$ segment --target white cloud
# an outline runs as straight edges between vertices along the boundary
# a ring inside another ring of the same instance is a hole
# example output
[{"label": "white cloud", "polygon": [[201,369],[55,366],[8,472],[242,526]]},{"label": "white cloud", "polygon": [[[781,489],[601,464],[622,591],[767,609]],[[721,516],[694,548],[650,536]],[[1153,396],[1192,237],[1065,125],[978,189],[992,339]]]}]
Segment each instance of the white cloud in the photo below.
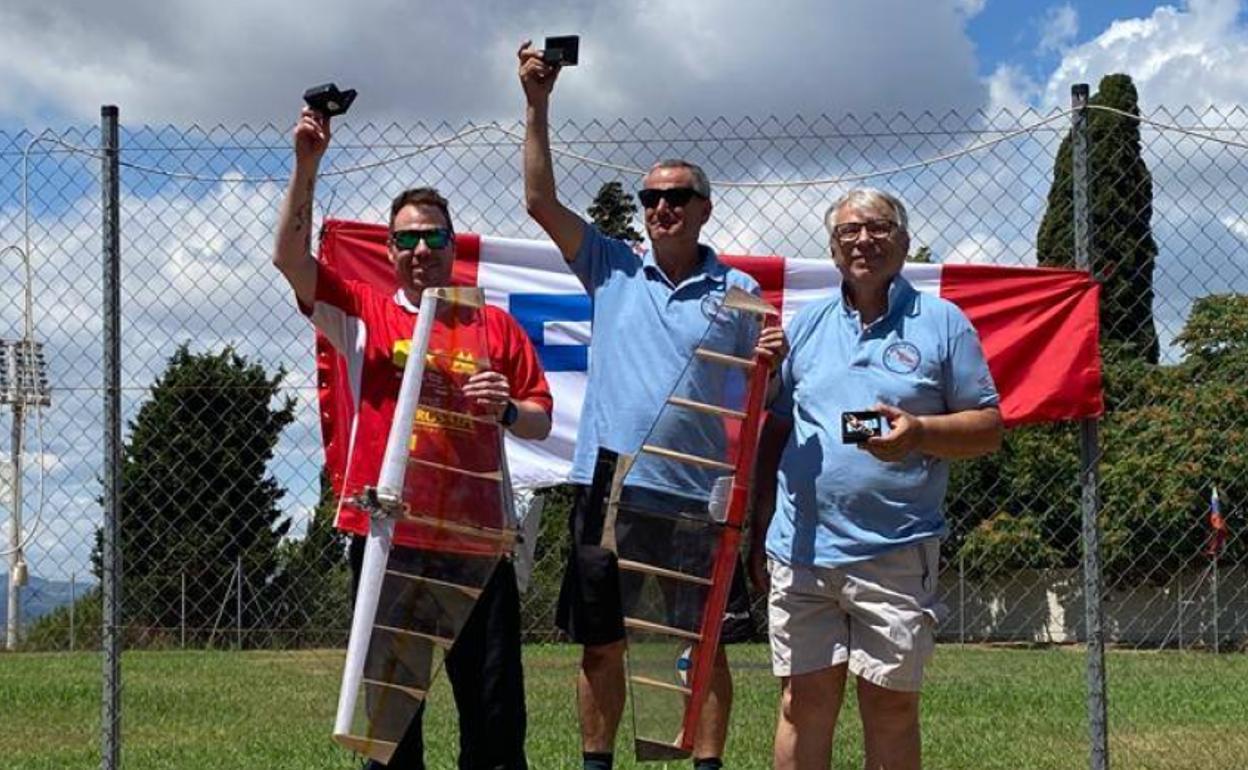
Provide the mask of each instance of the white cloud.
[{"label": "white cloud", "polygon": [[990,115],[995,115],[1003,110],[1008,110],[1015,115],[1027,110],[1041,92],[1041,86],[1032,79],[1020,66],[1002,63],[984,81],[988,90],[988,99],[985,111]]},{"label": "white cloud", "polygon": [[1066,47],[1075,37],[1078,31],[1078,14],[1074,7],[1068,3],[1047,9],[1040,23],[1040,31],[1038,48],[1040,52],[1058,51]]},{"label": "white cloud", "polygon": [[1212,104],[1241,104],[1248,101],[1248,30],[1237,20],[1243,5],[1239,0],[1190,0],[1184,7],[1160,6],[1149,17],[1114,21],[1101,35],[1064,51],[1062,61],[1049,78],[1045,91],[1045,103],[1065,105],[1070,84],[1087,81],[1094,89],[1102,76],[1125,72],[1133,77],[1144,109],[1155,106],[1200,108]]},{"label": "white cloud", "polygon": [[973,232],[957,242],[946,255],[938,255],[943,263],[952,264],[977,264],[1034,266],[1036,262],[1034,252],[1034,248],[1030,242],[1009,243],[989,232]]},{"label": "white cloud", "polygon": [[976,16],[981,13],[987,4],[987,0],[955,0],[954,4],[955,10],[968,19]]},{"label": "white cloud", "polygon": [[563,117],[815,114],[969,105],[980,97],[973,49],[964,29],[968,13],[983,7],[979,1],[828,3],[823,0],[779,0],[771,5],[744,0],[604,0],[589,4],[539,0],[527,4],[414,2],[401,6],[385,0],[362,0],[349,4],[320,0],[227,1],[207,4],[193,0],[48,3],[38,0],[8,0],[0,10],[0,116],[27,121],[53,115],[95,121],[100,102],[119,104],[124,122],[290,122],[304,87],[331,79],[361,91],[351,117],[363,120],[494,119],[521,115],[522,96],[516,78],[515,48],[527,37],[575,32],[582,34],[581,65],[562,76],[554,110]]},{"label": "white cloud", "polygon": [[1226,216],[1220,219],[1227,229],[1241,240],[1248,241],[1248,218],[1241,216],[1238,217]]}]

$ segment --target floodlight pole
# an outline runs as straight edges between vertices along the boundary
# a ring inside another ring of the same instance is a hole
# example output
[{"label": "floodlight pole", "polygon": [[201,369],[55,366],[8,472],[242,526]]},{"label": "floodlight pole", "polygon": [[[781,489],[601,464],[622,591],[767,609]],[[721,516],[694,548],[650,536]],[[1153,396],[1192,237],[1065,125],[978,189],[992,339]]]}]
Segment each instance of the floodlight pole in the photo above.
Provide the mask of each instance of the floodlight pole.
[{"label": "floodlight pole", "polygon": [[[24,407],[20,395],[20,375],[14,384],[14,392],[19,395],[12,402],[12,418],[10,468],[11,479],[10,488],[11,495],[10,500],[11,507],[9,539],[9,561],[6,630],[6,649],[12,651],[16,649],[20,638],[21,614],[21,599],[20,588],[25,582],[25,563],[22,551],[22,468],[21,462],[24,440]],[[11,355],[16,356],[16,350],[11,347]]]},{"label": "floodlight pole", "polygon": [[[21,638],[22,615],[20,589],[27,584],[27,567],[24,554],[22,518],[23,494],[23,463],[26,413],[29,407],[37,408],[51,404],[41,344],[34,341],[28,301],[26,336],[19,340],[0,340],[0,405],[10,406],[12,411],[10,458],[5,473],[9,475],[10,509],[9,546],[7,550],[9,558],[5,645],[9,651],[16,650]],[[28,272],[27,297],[30,292]]]}]

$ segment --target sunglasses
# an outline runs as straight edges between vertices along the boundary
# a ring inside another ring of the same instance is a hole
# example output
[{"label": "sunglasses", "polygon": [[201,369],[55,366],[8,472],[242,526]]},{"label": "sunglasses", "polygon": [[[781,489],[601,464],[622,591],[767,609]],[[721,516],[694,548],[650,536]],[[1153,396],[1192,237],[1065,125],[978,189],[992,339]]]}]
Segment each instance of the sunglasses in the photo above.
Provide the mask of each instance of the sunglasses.
[{"label": "sunglasses", "polygon": [[833,236],[842,243],[851,244],[858,240],[862,231],[865,230],[870,238],[874,240],[880,240],[891,236],[898,225],[890,220],[880,219],[863,222],[849,222],[836,225],[833,229]]},{"label": "sunglasses", "polygon": [[393,245],[400,251],[415,250],[422,240],[431,249],[435,250],[447,247],[454,235],[449,228],[434,228],[419,230],[397,230],[392,233],[390,239]]},{"label": "sunglasses", "polygon": [[705,199],[707,197],[692,188],[680,187],[681,188],[657,189],[643,189],[638,191],[638,197],[644,207],[648,209],[657,207],[661,200],[666,200],[671,207],[680,207],[685,205],[695,196]]}]

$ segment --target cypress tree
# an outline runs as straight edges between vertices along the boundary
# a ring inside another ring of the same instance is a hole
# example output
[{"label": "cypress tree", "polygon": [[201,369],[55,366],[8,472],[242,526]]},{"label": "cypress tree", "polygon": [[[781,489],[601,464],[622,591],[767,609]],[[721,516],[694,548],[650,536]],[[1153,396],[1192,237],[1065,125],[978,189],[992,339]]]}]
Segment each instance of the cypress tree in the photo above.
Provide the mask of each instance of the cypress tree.
[{"label": "cypress tree", "polygon": [[[1155,364],[1158,360],[1159,346],[1153,319],[1153,281],[1157,247],[1151,231],[1153,189],[1151,175],[1141,155],[1140,122],[1128,117],[1098,110],[1088,110],[1088,164],[1090,223],[1090,266],[1102,285],[1101,310],[1101,339],[1121,344],[1129,354]],[[1074,248],[1072,170],[1072,136],[1066,136],[1057,155],[1047,208],[1037,235],[1037,253],[1041,266],[1075,267]],[[1138,93],[1129,75],[1114,74],[1104,77],[1089,102],[1139,116]]]}]

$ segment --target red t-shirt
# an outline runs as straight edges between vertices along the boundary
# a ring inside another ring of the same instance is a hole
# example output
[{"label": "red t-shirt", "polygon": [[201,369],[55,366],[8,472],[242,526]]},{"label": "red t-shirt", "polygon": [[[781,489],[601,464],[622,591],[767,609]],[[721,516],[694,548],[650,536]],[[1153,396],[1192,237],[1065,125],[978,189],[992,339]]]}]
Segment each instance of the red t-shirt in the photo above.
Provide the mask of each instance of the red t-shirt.
[{"label": "red t-shirt", "polygon": [[[402,378],[403,366],[416,319],[416,311],[399,292],[392,296],[384,296],[365,283],[343,279],[333,268],[320,264],[318,271],[315,303],[312,309],[301,308],[346,360],[355,413],[342,502],[336,522],[337,528],[362,535],[369,531],[369,514],[349,502],[349,496],[377,483]],[[488,304],[483,309],[487,350],[491,368],[507,376],[512,399],[539,403],[549,415],[554,405],[540,362],[525,332],[507,312]],[[425,529],[400,520],[395,529],[395,543],[406,546],[432,547]],[[477,552],[470,541],[450,545],[450,550]],[[447,549],[448,541],[441,537],[435,547]]]}]

